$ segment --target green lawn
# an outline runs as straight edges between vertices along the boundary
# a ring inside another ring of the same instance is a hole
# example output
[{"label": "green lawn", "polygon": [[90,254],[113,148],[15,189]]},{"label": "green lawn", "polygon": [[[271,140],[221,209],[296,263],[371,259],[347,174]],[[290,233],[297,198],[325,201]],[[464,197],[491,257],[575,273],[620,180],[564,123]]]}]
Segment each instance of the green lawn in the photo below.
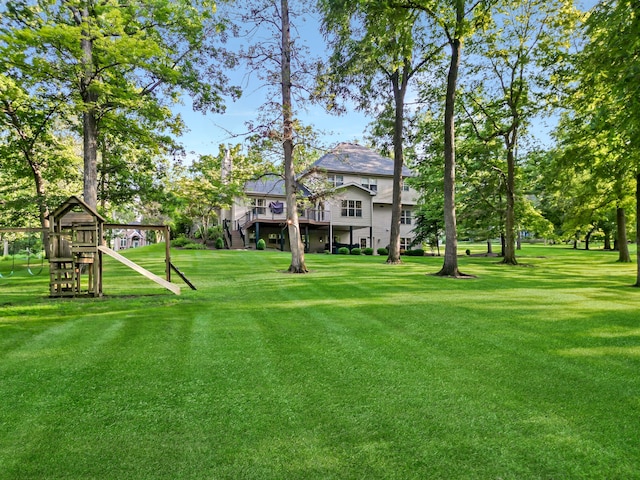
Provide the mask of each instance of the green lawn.
[{"label": "green lawn", "polygon": [[[518,267],[498,266],[496,258],[460,257],[461,270],[478,276],[471,280],[441,279],[428,274],[439,270],[443,259],[407,257],[403,266],[387,266],[381,257],[307,255],[308,276],[284,274],[290,257],[280,252],[175,251],[173,260],[199,288],[177,297],[107,257],[103,299],[49,300],[47,275],[0,279],[0,479],[475,479],[640,479],[640,290],[629,287],[635,282],[635,264],[616,264],[617,253],[574,251],[564,247],[524,246]],[[131,259],[160,274],[164,270],[162,245],[130,251]]]}]

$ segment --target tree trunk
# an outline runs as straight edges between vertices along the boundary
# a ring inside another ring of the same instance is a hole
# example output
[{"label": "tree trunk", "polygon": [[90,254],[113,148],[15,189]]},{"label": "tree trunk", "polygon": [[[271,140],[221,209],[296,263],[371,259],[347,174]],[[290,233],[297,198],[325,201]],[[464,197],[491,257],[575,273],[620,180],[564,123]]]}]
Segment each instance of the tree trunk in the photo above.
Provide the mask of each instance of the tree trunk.
[{"label": "tree trunk", "polygon": [[281,69],[282,91],[283,133],[283,141],[285,176],[285,184],[288,232],[291,252],[291,263],[288,270],[291,273],[307,273],[304,256],[304,247],[301,240],[297,208],[297,191],[295,179],[295,172],[293,158],[293,129],[291,87],[291,44],[288,0],[281,0],[281,32],[282,36]]},{"label": "tree trunk", "polygon": [[608,251],[612,249],[611,240],[611,231],[608,229],[604,229],[603,227],[604,241],[604,250]]},{"label": "tree trunk", "polygon": [[507,151],[507,160],[506,203],[505,240],[505,247],[503,259],[501,263],[511,265],[517,265],[516,254],[515,210],[515,139],[518,131],[515,127],[509,134],[505,136],[505,143]]},{"label": "tree trunk", "polygon": [[79,10],[75,11],[76,21],[81,25],[82,29],[80,42],[82,51],[83,75],[81,79],[81,95],[84,103],[83,120],[83,149],[84,171],[83,198],[85,202],[92,208],[97,208],[97,151],[98,147],[97,143],[98,131],[96,112],[97,93],[92,89],[93,65],[93,45],[90,31],[88,27],[89,21],[89,10],[86,6]]},{"label": "tree trunk", "polygon": [[592,235],[595,230],[595,226],[594,228],[590,229],[585,236],[585,250],[589,251],[589,247],[590,239]]},{"label": "tree trunk", "polygon": [[493,254],[492,247],[491,239],[487,239],[487,254]]},{"label": "tree trunk", "polygon": [[617,217],[617,238],[618,242],[619,256],[618,261],[624,263],[629,263],[632,261],[630,256],[627,239],[626,230],[626,220],[625,209],[622,207],[617,207],[616,215]]},{"label": "tree trunk", "polygon": [[402,207],[402,201],[401,197],[402,193],[403,179],[402,173],[404,161],[403,160],[403,138],[404,116],[404,101],[406,90],[408,83],[408,74],[406,65],[402,76],[398,71],[393,75],[392,79],[394,94],[394,100],[395,114],[393,140],[394,148],[394,171],[392,197],[392,214],[390,230],[389,252],[386,263],[391,264],[397,264],[401,263],[400,249],[400,231]]},{"label": "tree trunk", "polygon": [[38,206],[40,226],[43,230],[41,237],[46,258],[49,258],[49,230],[48,232],[49,224],[49,210],[46,201],[46,196],[44,182],[39,166],[32,164],[33,171],[36,188],[36,195]]},{"label": "tree trunk", "polygon": [[637,252],[636,254],[637,272],[636,284],[633,286],[640,287],[640,170],[636,174],[636,240]]},{"label": "tree trunk", "polygon": [[[457,78],[459,68],[461,51],[461,40],[456,38],[451,41],[451,58],[447,81],[444,128],[445,135],[444,142],[444,205],[445,235],[446,242],[443,268],[436,275],[445,276],[460,276],[461,274],[458,268],[457,249],[457,233],[455,199],[455,178],[456,170],[455,147],[455,114],[454,109],[456,96]],[[460,23],[464,14],[463,7],[458,6],[457,15]]]}]

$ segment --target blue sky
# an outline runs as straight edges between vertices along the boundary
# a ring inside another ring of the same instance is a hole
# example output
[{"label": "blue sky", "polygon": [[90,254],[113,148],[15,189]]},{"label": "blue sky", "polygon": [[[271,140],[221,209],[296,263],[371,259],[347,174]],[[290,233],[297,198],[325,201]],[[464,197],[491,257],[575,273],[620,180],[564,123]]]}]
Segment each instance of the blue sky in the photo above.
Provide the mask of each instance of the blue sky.
[{"label": "blue sky", "polygon": [[[246,69],[239,68],[238,70],[227,72],[231,84],[241,87],[243,93],[240,99],[234,101],[229,98],[226,102],[226,112],[222,114],[204,114],[193,112],[189,99],[185,98],[185,105],[173,109],[182,115],[189,130],[181,138],[187,152],[198,154],[217,154],[219,144],[234,144],[243,143],[244,137],[237,136],[247,132],[246,122],[256,120],[259,107],[267,102],[272,91],[265,87],[260,88],[256,73],[249,74]],[[348,114],[340,116],[328,114],[322,107],[310,105],[303,108],[299,105],[294,105],[294,116],[304,124],[312,126],[320,135],[321,147],[330,148],[341,142],[350,142],[363,141],[366,127],[370,121],[363,113],[351,108]],[[321,56],[326,52],[327,48],[319,30],[319,20],[312,15],[306,14],[302,17],[292,17],[292,22],[297,28],[292,29],[292,36],[297,37],[296,42],[306,46],[310,50],[311,56]],[[269,32],[257,32],[250,41],[255,42],[262,36],[268,41]],[[227,48],[241,45],[241,40],[231,39]]]},{"label": "blue sky", "polygon": [[[269,93],[266,88],[257,88],[254,81],[246,81],[249,77],[243,70],[228,72],[233,84],[242,86],[243,96],[237,101],[227,100],[225,114],[203,114],[193,111],[189,99],[185,98],[185,104],[174,109],[182,115],[189,130],[180,139],[186,150],[188,159],[201,154],[217,154],[219,144],[235,144],[244,142],[242,135],[247,130],[245,123],[256,118],[258,109],[267,99]],[[320,140],[325,148],[329,148],[341,142],[363,142],[367,126],[372,120],[362,112],[352,109],[346,114],[341,116],[331,115],[318,106],[312,106],[305,110],[297,110],[296,115],[304,124],[314,126],[321,134]],[[318,22],[311,18],[301,23],[304,31],[298,29],[298,33],[313,52],[324,52],[326,48],[318,30]],[[549,126],[540,125],[538,132],[541,141],[547,142]],[[591,8],[599,0],[582,0],[578,2],[583,9]]]}]

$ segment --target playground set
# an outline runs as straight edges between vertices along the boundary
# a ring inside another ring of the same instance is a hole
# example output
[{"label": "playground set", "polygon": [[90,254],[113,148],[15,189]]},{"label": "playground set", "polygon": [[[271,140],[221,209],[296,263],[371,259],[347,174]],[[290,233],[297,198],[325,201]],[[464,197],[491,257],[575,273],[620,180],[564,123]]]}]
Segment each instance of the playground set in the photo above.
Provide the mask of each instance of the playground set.
[{"label": "playground set", "polygon": [[[51,297],[74,297],[83,296],[98,297],[103,295],[103,256],[106,254],[179,296],[181,287],[170,282],[172,269],[192,289],[196,289],[180,270],[171,263],[169,237],[169,227],[165,225],[135,225],[107,223],[103,217],[78,197],[72,196],[49,215],[49,229],[35,228],[14,228],[0,229],[0,233],[40,233],[48,236],[49,287]],[[103,244],[104,230],[130,228],[161,231],[165,240],[165,279],[136,264]],[[29,260],[27,267],[30,274],[35,275],[43,270],[44,260],[43,255],[38,273],[34,273]],[[15,266],[15,252],[11,273],[12,275]]]}]

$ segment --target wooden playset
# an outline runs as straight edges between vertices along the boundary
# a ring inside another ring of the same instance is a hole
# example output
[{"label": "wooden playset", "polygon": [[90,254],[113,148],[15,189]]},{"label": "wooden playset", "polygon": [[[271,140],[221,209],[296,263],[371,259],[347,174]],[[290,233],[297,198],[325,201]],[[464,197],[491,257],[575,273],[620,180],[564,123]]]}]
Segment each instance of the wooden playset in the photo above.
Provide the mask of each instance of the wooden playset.
[{"label": "wooden playset", "polygon": [[[103,254],[106,254],[176,294],[180,295],[180,287],[170,282],[172,269],[195,291],[193,284],[171,263],[169,243],[169,228],[165,225],[135,225],[106,223],[103,217],[78,197],[72,196],[49,215],[49,230],[33,228],[0,229],[0,232],[13,232],[44,233],[48,235],[49,283],[51,297],[102,296],[103,290],[102,280]],[[165,242],[165,278],[160,277],[140,266],[103,244],[104,230],[128,228],[163,231]]]}]

